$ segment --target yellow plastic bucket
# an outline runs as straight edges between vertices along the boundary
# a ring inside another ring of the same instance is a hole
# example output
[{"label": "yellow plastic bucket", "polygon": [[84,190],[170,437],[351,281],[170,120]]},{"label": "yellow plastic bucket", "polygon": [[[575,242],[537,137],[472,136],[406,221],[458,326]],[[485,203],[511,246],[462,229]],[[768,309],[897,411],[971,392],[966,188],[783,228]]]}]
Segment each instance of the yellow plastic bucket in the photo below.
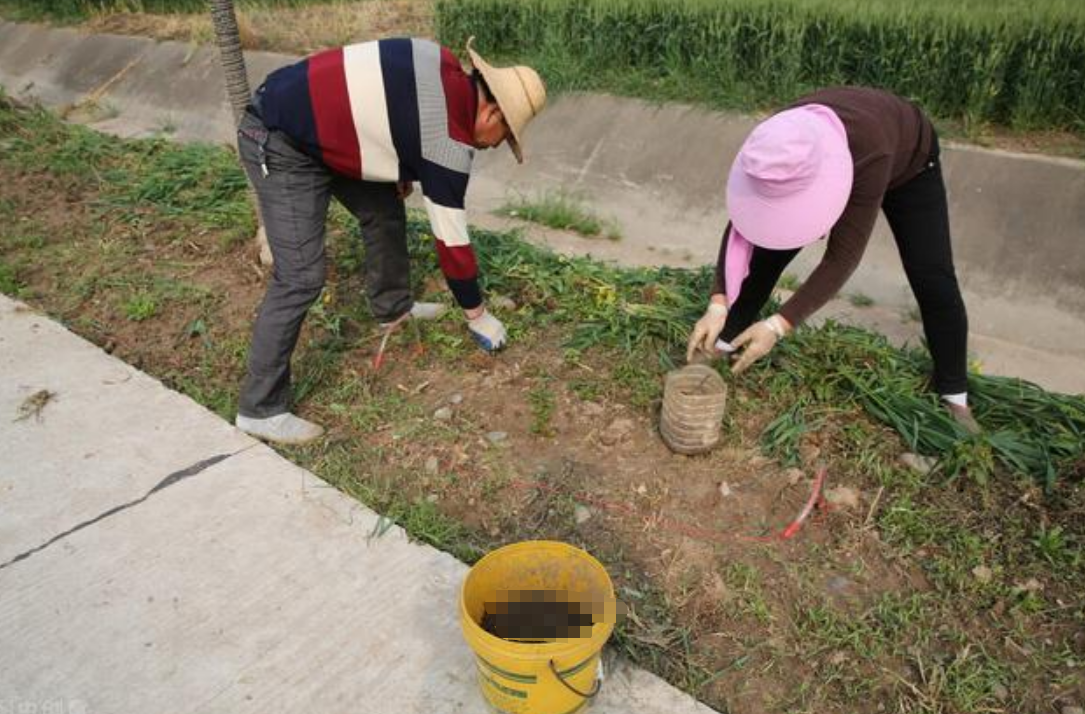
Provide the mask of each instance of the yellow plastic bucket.
[{"label": "yellow plastic bucket", "polygon": [[[479,682],[484,698],[500,714],[570,714],[586,710],[601,685],[599,660],[603,648],[613,630],[616,617],[616,605],[612,582],[604,567],[588,553],[565,543],[546,541],[529,541],[503,547],[486,555],[468,573],[461,589],[460,616],[464,637],[475,655]],[[494,602],[501,592],[517,590],[562,591],[581,594],[602,606],[601,616],[594,616],[590,636],[533,643],[507,641],[485,631],[481,625],[486,602]]]}]

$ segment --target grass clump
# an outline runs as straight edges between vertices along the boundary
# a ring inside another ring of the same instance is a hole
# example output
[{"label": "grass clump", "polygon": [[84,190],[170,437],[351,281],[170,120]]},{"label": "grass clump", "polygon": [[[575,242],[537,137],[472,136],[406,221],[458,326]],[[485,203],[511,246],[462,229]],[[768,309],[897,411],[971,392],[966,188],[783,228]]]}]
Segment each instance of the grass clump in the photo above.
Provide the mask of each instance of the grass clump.
[{"label": "grass clump", "polygon": [[126,301],[124,305],[124,310],[126,318],[131,321],[140,322],[148,319],[156,315],[158,311],[158,305],[152,296],[141,293],[133,296]]},{"label": "grass clump", "polygon": [[574,195],[561,190],[547,192],[534,199],[522,196],[508,203],[498,210],[499,214],[540,224],[555,229],[572,231],[586,237],[604,237],[610,240],[620,240],[621,236],[620,228],[616,222],[597,217],[586,204]]},{"label": "grass clump", "polygon": [[25,287],[24,283],[20,280],[17,269],[12,265],[0,259],[0,293],[15,297],[20,296]]}]

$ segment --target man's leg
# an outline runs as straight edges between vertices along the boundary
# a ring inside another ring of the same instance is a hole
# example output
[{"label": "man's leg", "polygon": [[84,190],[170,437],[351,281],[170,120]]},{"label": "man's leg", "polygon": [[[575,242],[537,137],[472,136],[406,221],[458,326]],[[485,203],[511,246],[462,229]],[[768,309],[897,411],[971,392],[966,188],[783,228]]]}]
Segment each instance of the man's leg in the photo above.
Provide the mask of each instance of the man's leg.
[{"label": "man's leg", "polygon": [[947,200],[936,142],[930,162],[924,171],[907,183],[887,193],[883,203],[883,208],[895,238],[906,274],[919,306],[925,334],[934,364],[933,386],[940,395],[964,395],[967,391],[967,314],[960,292],[953,263]]},{"label": "man's leg", "polygon": [[246,377],[239,401],[239,414],[243,417],[264,419],[288,412],[290,407],[290,361],[306,311],[318,297],[324,284],[324,229],[330,195],[331,176],[325,167],[290,145],[280,133],[267,131],[259,120],[246,113],[239,131],[239,150],[243,164],[257,192],[274,262],[272,274],[254,326]]},{"label": "man's leg", "polygon": [[398,196],[396,184],[367,182],[336,177],[331,189],[335,196],[359,222],[365,253],[366,287],[372,313],[379,322],[390,323],[403,316],[411,310],[413,303],[410,281],[410,264],[406,235],[406,219],[404,203]]}]

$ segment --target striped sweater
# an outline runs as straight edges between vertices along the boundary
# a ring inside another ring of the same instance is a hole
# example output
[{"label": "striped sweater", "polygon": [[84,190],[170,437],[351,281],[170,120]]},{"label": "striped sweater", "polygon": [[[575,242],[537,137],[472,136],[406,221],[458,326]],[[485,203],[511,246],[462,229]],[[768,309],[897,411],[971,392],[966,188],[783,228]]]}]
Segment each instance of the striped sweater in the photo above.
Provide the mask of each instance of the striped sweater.
[{"label": "striped sweater", "polygon": [[418,181],[435,237],[440,266],[459,305],[467,310],[482,302],[477,280],[477,263],[469,238],[464,202],[473,156],[473,130],[477,106],[476,85],[451,51],[432,42],[418,39],[387,39],[324,51],[270,74],[261,90],[261,115],[268,128],[280,130],[336,173],[365,181],[383,182]]}]

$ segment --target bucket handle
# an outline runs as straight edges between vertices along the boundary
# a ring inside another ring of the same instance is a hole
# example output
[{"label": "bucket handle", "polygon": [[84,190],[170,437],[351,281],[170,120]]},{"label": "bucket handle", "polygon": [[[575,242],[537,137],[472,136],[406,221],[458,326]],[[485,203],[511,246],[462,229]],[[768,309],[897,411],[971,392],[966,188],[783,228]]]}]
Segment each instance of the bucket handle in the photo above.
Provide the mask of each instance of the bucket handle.
[{"label": "bucket handle", "polygon": [[549,660],[550,669],[556,679],[570,691],[581,698],[588,700],[592,699],[599,693],[601,686],[601,681],[597,676],[591,691],[587,693],[582,692],[573,686],[565,679],[562,676],[557,669],[553,659]]}]

